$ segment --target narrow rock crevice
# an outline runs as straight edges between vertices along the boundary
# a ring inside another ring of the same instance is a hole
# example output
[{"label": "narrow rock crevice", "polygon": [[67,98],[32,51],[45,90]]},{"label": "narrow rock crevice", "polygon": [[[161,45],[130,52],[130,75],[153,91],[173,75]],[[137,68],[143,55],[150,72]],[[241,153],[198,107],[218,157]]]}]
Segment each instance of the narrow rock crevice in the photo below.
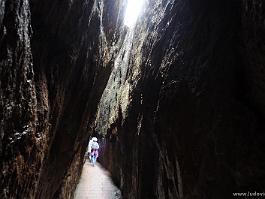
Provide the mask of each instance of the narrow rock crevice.
[{"label": "narrow rock crevice", "polygon": [[1,167],[0,198],[28,198],[48,199],[57,198],[73,198],[76,187],[80,178],[89,136],[93,133],[100,137],[100,163],[109,170],[115,183],[121,190],[124,199],[175,198],[184,199],[204,198],[215,199],[232,198],[235,192],[264,192],[265,185],[264,160],[265,76],[264,72],[265,36],[265,3],[261,0],[236,1],[198,0],[147,0],[136,22],[131,28],[124,24],[127,1],[113,0],[67,0],[63,1],[51,0],[42,1],[34,0],[0,0],[0,108],[1,136],[0,143]]}]

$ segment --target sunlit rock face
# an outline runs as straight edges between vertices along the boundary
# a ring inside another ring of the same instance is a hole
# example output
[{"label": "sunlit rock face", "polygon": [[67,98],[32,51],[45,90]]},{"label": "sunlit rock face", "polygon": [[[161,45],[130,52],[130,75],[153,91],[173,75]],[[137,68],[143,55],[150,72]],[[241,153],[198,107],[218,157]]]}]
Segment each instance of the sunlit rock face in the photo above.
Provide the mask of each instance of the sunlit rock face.
[{"label": "sunlit rock face", "polygon": [[41,1],[33,0],[29,2],[20,0],[8,1],[0,1],[0,56],[1,94],[0,98],[1,112],[1,177],[0,198],[41,198],[45,199],[54,198],[71,198],[79,177],[83,163],[83,158],[90,130],[95,117],[97,105],[108,80],[113,64],[111,45],[117,40],[120,21],[117,20],[120,7],[118,2],[97,0],[93,1],[70,0],[64,1]]},{"label": "sunlit rock face", "polygon": [[[233,198],[233,192],[256,191],[264,191],[265,175],[263,167],[265,161],[264,154],[264,76],[264,28],[264,1],[217,1],[203,0],[199,1],[165,0],[163,1],[149,1],[146,9],[140,18],[134,30],[133,43],[130,48],[130,56],[125,66],[126,73],[112,73],[107,86],[109,90],[101,99],[100,111],[97,124],[98,131],[107,133],[102,160],[103,164],[110,169],[117,184],[121,186],[124,198],[132,199],[139,198],[185,198],[189,199],[200,198],[218,199]],[[121,81],[119,87],[111,89],[111,85],[118,85],[117,81]],[[126,98],[120,97],[126,92]]]}]

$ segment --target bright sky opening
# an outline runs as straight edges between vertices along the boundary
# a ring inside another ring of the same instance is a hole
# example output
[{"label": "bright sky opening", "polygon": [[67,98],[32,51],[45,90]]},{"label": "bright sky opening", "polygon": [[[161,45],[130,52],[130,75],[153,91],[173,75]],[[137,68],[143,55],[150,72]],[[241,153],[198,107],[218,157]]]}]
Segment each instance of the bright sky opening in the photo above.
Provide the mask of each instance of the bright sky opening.
[{"label": "bright sky opening", "polygon": [[137,20],[137,19],[143,8],[145,0],[128,0],[127,2],[126,13],[125,11],[124,25],[128,26],[130,28],[134,26]]}]

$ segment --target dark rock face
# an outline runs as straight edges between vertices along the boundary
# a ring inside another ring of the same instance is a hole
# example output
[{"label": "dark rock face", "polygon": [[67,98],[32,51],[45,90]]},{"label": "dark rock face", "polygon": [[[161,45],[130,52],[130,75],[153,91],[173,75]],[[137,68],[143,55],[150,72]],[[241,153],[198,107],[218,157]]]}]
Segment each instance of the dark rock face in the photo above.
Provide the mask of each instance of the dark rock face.
[{"label": "dark rock face", "polygon": [[[121,104],[113,121],[113,114],[109,119],[107,142],[105,146],[105,152],[102,161],[105,166],[111,170],[118,184],[120,183],[124,198],[211,198],[216,199],[233,198],[233,192],[258,191],[264,190],[265,179],[264,166],[264,106],[264,35],[264,1],[210,1],[206,0],[198,1],[165,1],[149,2],[148,9],[136,28],[129,66],[126,76],[131,88],[129,95],[129,100],[126,111],[122,109],[123,101],[119,99],[114,103]],[[136,79],[133,74],[137,67],[141,69]]]},{"label": "dark rock face", "polygon": [[[88,133],[95,118],[95,114],[99,100],[107,82],[111,69],[112,55],[110,50],[112,40],[115,40],[114,33],[119,29],[108,21],[115,20],[115,13],[118,13],[119,6],[113,7],[110,1],[82,1],[40,1],[32,0],[32,2],[15,0],[16,1],[0,1],[0,43],[1,93],[1,161],[1,177],[0,198],[71,198],[76,185],[78,181],[83,163],[83,158],[89,134]],[[105,12],[110,13],[109,9],[114,9],[114,15],[108,16]]]},{"label": "dark rock face", "polygon": [[[73,193],[81,168],[82,168],[84,148],[86,144],[90,122],[93,120],[93,111],[95,111],[96,103],[101,94],[100,90],[97,92],[93,92],[93,86],[98,87],[98,78],[102,78],[102,81],[108,77],[108,69],[103,66],[98,64],[100,39],[100,11],[95,10],[93,1],[85,3],[81,1],[67,2],[63,5],[58,2],[49,1],[46,5],[36,3],[32,5],[33,13],[33,19],[37,19],[35,28],[36,37],[33,37],[33,52],[36,68],[39,72],[39,76],[36,75],[41,88],[43,79],[46,78],[48,83],[49,96],[50,118],[51,128],[49,134],[48,142],[52,141],[49,147],[47,158],[44,161],[36,197],[39,198],[70,198],[69,194]],[[41,92],[39,98],[43,98]],[[41,21],[42,25],[38,25]]]},{"label": "dark rock face", "polygon": [[265,29],[264,25],[265,13],[265,5],[263,1],[245,1],[242,7],[242,34],[243,42],[242,53],[246,70],[247,77],[248,93],[248,100],[252,102],[252,105],[260,115],[264,118],[265,113],[264,96],[264,81],[265,83],[264,74],[265,67],[264,52],[265,52],[264,45],[264,35]]},{"label": "dark rock face", "polygon": [[44,147],[37,131],[37,108],[36,93],[34,80],[32,55],[30,42],[31,34],[31,28],[30,23],[31,15],[28,1],[1,1],[0,22],[0,62],[1,88],[0,103],[1,137],[0,141],[1,159],[1,187],[0,198],[13,198],[17,195],[26,198],[32,198],[34,194],[34,187],[36,187],[38,180],[38,174],[34,171],[39,171],[43,157],[42,151]]}]

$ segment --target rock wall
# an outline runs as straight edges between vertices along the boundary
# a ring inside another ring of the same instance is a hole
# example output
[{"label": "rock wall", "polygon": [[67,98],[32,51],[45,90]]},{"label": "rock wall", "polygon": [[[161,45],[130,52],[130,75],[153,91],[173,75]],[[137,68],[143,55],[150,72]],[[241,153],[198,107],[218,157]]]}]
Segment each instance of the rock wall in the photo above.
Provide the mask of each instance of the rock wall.
[{"label": "rock wall", "polygon": [[[101,161],[112,173],[116,181],[121,187],[124,198],[132,199],[139,198],[151,199],[156,198],[184,198],[188,199],[201,198],[214,199],[233,198],[233,192],[263,191],[265,182],[264,163],[264,89],[264,19],[264,1],[217,1],[203,0],[199,1],[167,0],[149,1],[149,2],[134,31],[133,45],[130,49],[130,56],[128,70],[125,76],[119,78],[125,82],[129,82],[129,93],[126,101],[116,98],[110,102],[116,104],[116,113],[114,118],[112,114],[106,114],[106,121],[103,125],[98,121],[98,126],[105,134],[106,124],[108,129]],[[101,109],[108,109],[112,104],[105,103]],[[118,90],[118,95],[122,93],[124,89]],[[102,102],[109,101],[103,96]],[[124,102],[127,108],[123,109]]]},{"label": "rock wall", "polygon": [[242,5],[242,16],[241,21],[242,25],[241,29],[242,29],[241,35],[242,39],[242,55],[244,64],[246,69],[247,79],[248,93],[247,97],[250,102],[251,100],[251,106],[257,111],[260,116],[264,118],[265,113],[264,96],[264,81],[265,83],[264,74],[265,65],[264,54],[264,35],[265,29],[264,25],[265,13],[265,5],[263,1],[245,1]]},{"label": "rock wall", "polygon": [[1,87],[0,92],[0,105],[1,137],[0,141],[1,159],[1,187],[0,198],[15,198],[17,195],[25,198],[32,198],[34,194],[34,190],[38,181],[38,173],[34,171],[39,171],[44,157],[42,153],[45,147],[40,138],[39,132],[37,130],[37,103],[33,67],[32,52],[30,43],[30,39],[32,34],[31,23],[31,13],[29,7],[29,2],[27,1],[1,1],[0,16],[0,72],[1,78],[0,83]]},{"label": "rock wall", "polygon": [[92,1],[75,0],[57,1],[52,0],[44,1],[0,0],[0,54],[1,94],[0,98],[1,110],[1,175],[0,198],[61,198],[65,199],[72,197],[82,169],[84,152],[87,144],[89,133],[92,127],[99,100],[107,82],[112,68],[113,56],[112,44],[118,36],[119,25],[118,15],[120,7],[119,2],[98,0]]}]

